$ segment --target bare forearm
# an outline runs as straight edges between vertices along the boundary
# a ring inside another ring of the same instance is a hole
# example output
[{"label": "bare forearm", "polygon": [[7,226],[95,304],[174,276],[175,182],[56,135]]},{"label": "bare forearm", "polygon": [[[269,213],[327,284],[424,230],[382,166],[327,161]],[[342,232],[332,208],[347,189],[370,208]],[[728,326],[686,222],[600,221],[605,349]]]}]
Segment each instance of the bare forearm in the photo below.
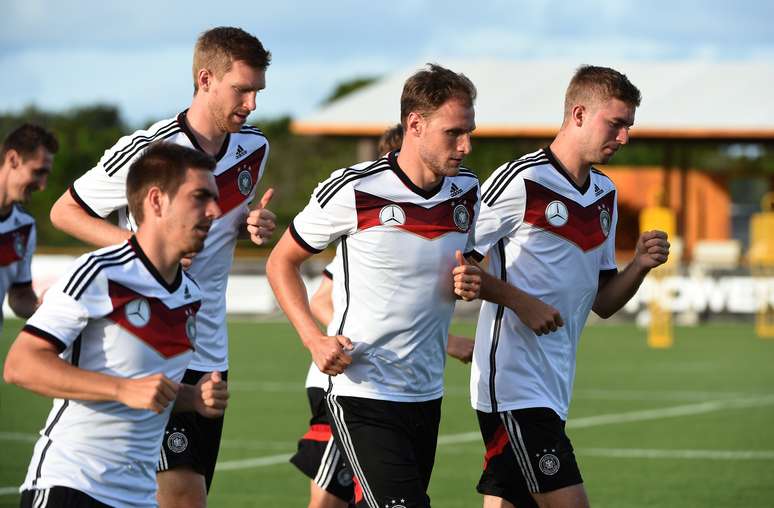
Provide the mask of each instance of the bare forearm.
[{"label": "bare forearm", "polygon": [[480,299],[504,306],[516,312],[519,304],[528,295],[514,286],[496,277],[485,271],[482,271],[482,276]]},{"label": "bare forearm", "polygon": [[323,279],[319,287],[310,300],[310,309],[315,318],[326,328],[331,321],[333,314],[332,291],[332,280],[323,275]]},{"label": "bare forearm", "polygon": [[299,266],[285,259],[272,256],[267,264],[267,272],[268,278],[279,304],[296,330],[305,346],[311,337],[319,337],[320,333],[312,315],[308,300],[305,286],[299,270]]},{"label": "bare forearm", "polygon": [[53,225],[58,229],[80,240],[98,247],[102,247],[120,243],[131,237],[131,232],[108,222],[103,219],[94,217],[86,212],[72,197],[69,192],[65,192],[52,207],[50,217]]},{"label": "bare forearm", "polygon": [[610,317],[623,307],[636,293],[643,281],[649,270],[641,267],[633,261],[623,270],[612,277],[599,288],[593,307],[594,312],[601,317],[606,318]]},{"label": "bare forearm", "polygon": [[117,400],[117,396],[119,389],[120,379],[112,376],[84,370],[71,365],[60,358],[54,353],[33,354],[28,350],[16,350],[12,347],[6,360],[4,372],[4,378],[7,383],[11,383],[46,397],[95,401]]},{"label": "bare forearm", "polygon": [[513,311],[519,319],[537,335],[546,334],[555,331],[564,324],[563,319],[559,311],[554,307],[510,284],[487,273],[482,275],[481,298],[506,307]]}]

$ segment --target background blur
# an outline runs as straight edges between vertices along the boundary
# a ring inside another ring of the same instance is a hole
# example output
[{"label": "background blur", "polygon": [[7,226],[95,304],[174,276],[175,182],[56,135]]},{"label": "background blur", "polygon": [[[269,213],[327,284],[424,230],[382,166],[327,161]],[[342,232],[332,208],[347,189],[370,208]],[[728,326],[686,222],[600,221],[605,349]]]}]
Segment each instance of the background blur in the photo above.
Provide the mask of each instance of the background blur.
[{"label": "background blur", "polygon": [[[270,208],[279,215],[280,232],[305,204],[314,186],[336,169],[376,156],[375,141],[383,130],[398,121],[400,85],[407,75],[430,61],[467,73],[479,87],[475,149],[465,164],[485,179],[498,165],[548,144],[561,123],[564,87],[580,64],[609,65],[627,74],[644,94],[631,142],[603,169],[619,187],[618,255],[621,266],[629,260],[640,229],[669,228],[673,262],[651,276],[610,327],[591,327],[581,343],[578,386],[570,420],[593,502],[598,506],[774,506],[773,378],[774,336],[774,145],[774,29],[774,3],[765,1],[462,1],[201,2],[1,0],[0,5],[0,65],[4,72],[0,96],[0,137],[23,121],[37,121],[56,131],[61,145],[47,191],[34,194],[28,207],[38,220],[38,253],[32,265],[36,290],[47,287],[77,255],[89,248],[53,229],[47,216],[52,203],[120,137],[187,108],[192,93],[191,60],[195,38],[217,24],[239,26],[259,37],[274,56],[251,123],[266,132],[272,148],[260,193],[269,185],[277,190]],[[306,410],[302,382],[308,358],[285,323],[255,324],[255,318],[284,321],[262,272],[269,248],[239,245],[228,294],[234,365],[234,417],[227,420],[224,449],[213,496],[217,506],[302,506],[307,483],[285,461],[305,426]],[[449,370],[449,388],[432,495],[443,506],[475,506],[480,500],[473,490],[482,451],[467,400],[467,369],[454,363]],[[11,451],[0,462],[0,506],[11,506],[37,431],[51,403],[0,384],[0,442]],[[458,333],[472,334],[476,305],[459,305]],[[311,259],[306,271],[311,290],[331,251]],[[5,323],[3,353],[22,322]]]}]

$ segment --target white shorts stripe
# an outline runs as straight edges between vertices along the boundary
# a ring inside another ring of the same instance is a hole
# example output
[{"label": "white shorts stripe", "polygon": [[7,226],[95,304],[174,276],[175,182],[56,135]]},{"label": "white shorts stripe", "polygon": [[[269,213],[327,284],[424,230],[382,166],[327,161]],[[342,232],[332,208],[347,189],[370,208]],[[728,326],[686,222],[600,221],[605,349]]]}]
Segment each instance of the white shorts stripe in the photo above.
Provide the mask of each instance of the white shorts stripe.
[{"label": "white shorts stripe", "polygon": [[362,491],[367,504],[369,508],[380,508],[380,507],[365,477],[356,455],[348,430],[345,423],[343,412],[343,408],[337,403],[335,395],[328,393],[326,397],[330,414],[335,422],[341,438],[341,444]]},{"label": "white shorts stripe", "polygon": [[168,468],[168,464],[165,451],[163,445],[162,446],[160,452],[160,457],[159,462],[157,466],[157,471],[166,471]]},{"label": "white shorts stripe", "polygon": [[526,446],[523,440],[519,424],[510,412],[499,413],[504,424],[509,440],[511,446],[529,490],[534,493],[540,492],[536,477],[529,458],[529,454]]},{"label": "white shorts stripe", "polygon": [[43,508],[47,506],[50,489],[49,488],[45,489],[35,490],[35,495],[33,501],[33,508]]},{"label": "white shorts stripe", "polygon": [[340,453],[334,442],[333,436],[328,441],[325,451],[321,460],[321,463],[314,481],[320,488],[325,489],[327,488],[334,475],[335,469],[340,457]]}]

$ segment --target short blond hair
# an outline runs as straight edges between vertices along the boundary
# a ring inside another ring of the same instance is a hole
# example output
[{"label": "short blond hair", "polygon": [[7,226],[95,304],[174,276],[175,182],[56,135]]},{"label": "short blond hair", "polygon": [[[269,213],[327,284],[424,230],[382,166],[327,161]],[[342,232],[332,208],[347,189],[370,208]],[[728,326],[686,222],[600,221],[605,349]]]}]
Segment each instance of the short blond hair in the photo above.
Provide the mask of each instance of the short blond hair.
[{"label": "short blond hair", "polygon": [[230,70],[234,61],[243,61],[252,68],[265,70],[271,62],[271,53],[264,48],[260,40],[240,28],[230,27],[216,27],[201,34],[196,43],[194,52],[193,69],[194,91],[198,92],[198,74],[201,69],[207,69],[219,78]]},{"label": "short blond hair", "polygon": [[611,68],[586,65],[579,67],[568,85],[565,97],[564,114],[565,119],[569,117],[574,106],[578,104],[586,104],[597,103],[615,98],[633,107],[639,107],[641,100],[641,94],[638,88],[630,82],[626,75]]}]

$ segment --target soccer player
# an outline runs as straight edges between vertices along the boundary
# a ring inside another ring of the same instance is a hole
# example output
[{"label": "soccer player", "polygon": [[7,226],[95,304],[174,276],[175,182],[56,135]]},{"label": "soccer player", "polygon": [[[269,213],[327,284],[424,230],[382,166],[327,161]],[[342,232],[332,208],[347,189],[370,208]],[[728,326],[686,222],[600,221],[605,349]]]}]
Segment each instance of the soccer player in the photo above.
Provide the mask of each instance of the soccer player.
[{"label": "soccer player", "polygon": [[[400,152],[339,170],[316,188],[306,208],[297,215],[269,257],[266,270],[277,299],[321,372],[331,376],[326,401],[337,445],[344,451],[355,476],[357,506],[430,506],[426,492],[434,460],[442,394],[446,338],[456,296],[466,299],[476,298],[480,284],[478,268],[464,263],[460,250],[468,245],[478,204],[478,180],[473,173],[459,166],[471,149],[470,136],[475,127],[473,103],[477,92],[468,78],[435,64],[406,80],[401,99],[401,119],[405,133]],[[299,270],[300,263],[338,239],[337,255],[341,261],[341,273],[334,277],[334,336],[321,333],[311,314]]]},{"label": "soccer player", "polygon": [[[84,241],[100,246],[118,242],[130,236],[136,228],[135,218],[126,210],[125,183],[127,169],[152,141],[162,140],[193,148],[212,156],[218,161],[214,171],[222,215],[213,225],[203,250],[194,257],[188,272],[201,284],[203,296],[196,350],[184,379],[187,383],[195,383],[208,372],[219,370],[227,378],[228,358],[225,293],[237,235],[246,231],[254,243],[261,244],[271,235],[275,227],[275,215],[265,208],[274,192],[270,188],[251,212],[247,205],[255,196],[257,183],[263,175],[269,148],[267,140],[259,130],[244,123],[256,106],[256,96],[265,86],[265,74],[271,56],[258,39],[238,28],[218,27],[203,33],[196,43],[193,66],[194,94],[190,107],[173,118],[156,123],[147,129],[122,138],[106,152],[97,165],[74,182],[67,193],[62,195],[52,209],[51,218],[56,227]],[[207,492],[211,484],[221,439],[223,418],[205,419],[194,413],[177,413],[170,420],[167,433],[181,438],[164,440],[159,463],[159,501],[163,508],[178,506],[186,508],[205,506]],[[102,219],[115,210],[119,213],[119,228]]]},{"label": "soccer player", "polygon": [[[291,462],[310,478],[310,497],[309,508],[345,508],[354,498],[354,486],[352,472],[334,441],[325,404],[325,393],[329,385],[328,377],[312,362],[309,368],[305,383],[306,390],[312,416],[309,429],[305,435],[299,440],[297,453],[290,458]],[[324,269],[321,284],[310,299],[310,309],[316,320],[328,329],[328,334],[335,334],[335,329],[329,328],[333,315],[333,271],[339,272],[339,258],[335,257]],[[447,342],[447,354],[465,363],[469,363],[472,359],[474,342],[468,338],[449,334]],[[399,123],[384,131],[378,142],[378,153],[385,154],[400,149],[403,139],[403,126]]]},{"label": "soccer player", "polygon": [[577,344],[590,309],[605,318],[616,312],[633,296],[649,270],[667,261],[669,246],[665,232],[647,231],[639,237],[633,261],[619,273],[615,261],[615,233],[617,218],[616,190],[612,181],[592,165],[606,163],[628,139],[641,92],[622,74],[610,68],[585,66],[577,70],[566,92],[563,124],[550,146],[500,166],[483,185],[481,211],[475,227],[475,248],[469,254],[478,259],[489,255],[488,274],[483,275],[481,296],[484,301],[479,318],[471,379],[472,405],[476,409],[486,450],[484,471],[478,485],[486,508],[519,506],[582,507],[589,503],[565,427],[574,377]]},{"label": "soccer player", "polygon": [[[0,150],[0,305],[7,293],[9,305],[16,315],[25,318],[30,317],[38,306],[38,299],[32,287],[31,261],[36,245],[35,219],[19,205],[28,200],[32,192],[44,190],[52,167],[54,154],[58,151],[58,143],[54,135],[41,126],[30,124],[23,124],[7,135]],[[3,323],[2,309],[0,307],[0,331]]]},{"label": "soccer player", "polygon": [[23,328],[6,357],[4,380],[56,400],[35,447],[22,488],[22,507],[88,508],[93,507],[157,507],[155,467],[162,439],[180,442],[182,435],[164,436],[164,428],[172,409],[194,411],[206,418],[221,416],[228,400],[227,385],[217,370],[201,377],[195,385],[180,383],[198,340],[198,313],[202,295],[196,282],[182,270],[180,262],[184,255],[201,251],[212,222],[220,215],[217,186],[212,172],[216,161],[203,153],[179,145],[155,143],[133,162],[126,177],[127,203],[138,227],[136,233],[124,242],[81,256],[72,270],[47,291],[44,302]]}]

